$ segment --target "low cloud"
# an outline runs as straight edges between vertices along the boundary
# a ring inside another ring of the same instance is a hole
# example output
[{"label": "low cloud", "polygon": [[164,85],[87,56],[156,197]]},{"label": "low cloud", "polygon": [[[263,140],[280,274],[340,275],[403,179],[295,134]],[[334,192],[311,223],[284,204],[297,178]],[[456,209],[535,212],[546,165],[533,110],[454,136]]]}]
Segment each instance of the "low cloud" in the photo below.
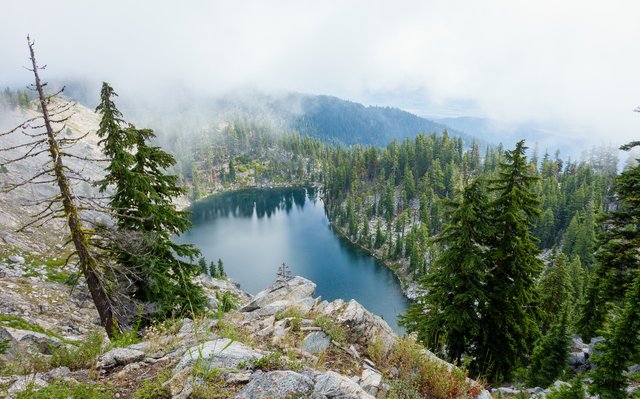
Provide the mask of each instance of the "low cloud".
[{"label": "low cloud", "polygon": [[516,124],[534,122],[548,127],[549,131],[589,142],[621,144],[636,138],[640,128],[640,115],[630,111],[640,104],[640,52],[636,51],[640,36],[636,18],[640,13],[640,3],[633,1],[506,1],[392,2],[332,1],[312,2],[290,1],[235,1],[223,2],[195,1],[182,4],[166,1],[102,2],[42,1],[4,3],[0,37],[0,84],[21,85],[30,81],[29,73],[20,67],[27,64],[26,33],[36,39],[39,60],[49,65],[47,77],[83,79],[93,82],[110,81],[122,95],[146,101],[170,101],[177,86],[199,95],[210,96],[241,90],[255,89],[270,92],[299,92],[334,95],[363,103],[400,106],[422,115],[439,116],[473,115]]}]

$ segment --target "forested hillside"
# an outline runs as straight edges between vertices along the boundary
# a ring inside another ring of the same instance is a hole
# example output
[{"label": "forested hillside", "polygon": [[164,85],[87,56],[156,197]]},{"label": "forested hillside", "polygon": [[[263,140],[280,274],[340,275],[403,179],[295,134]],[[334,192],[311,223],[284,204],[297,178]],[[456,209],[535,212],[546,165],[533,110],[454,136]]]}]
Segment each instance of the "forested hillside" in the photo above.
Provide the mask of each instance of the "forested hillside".
[{"label": "forested hillside", "polygon": [[[572,161],[533,151],[529,159],[524,141],[509,151],[500,146],[481,149],[476,141],[466,147],[463,140],[447,134],[422,134],[383,146],[335,146],[295,134],[274,136],[268,127],[238,122],[215,131],[203,132],[189,146],[181,145],[182,176],[194,199],[213,191],[249,186],[320,184],[330,221],[338,233],[392,267],[417,300],[405,318],[405,326],[440,356],[467,366],[473,375],[489,377],[493,381],[511,381],[517,377],[528,384],[546,386],[566,371],[570,333],[583,332],[586,339],[605,332],[606,308],[599,299],[613,287],[602,287],[605,272],[598,260],[598,236],[606,236],[602,218],[619,206],[620,197],[616,195],[617,149],[604,147],[592,150],[586,160]],[[612,298],[622,304],[627,281]],[[472,348],[483,348],[486,352],[475,352]]]}]

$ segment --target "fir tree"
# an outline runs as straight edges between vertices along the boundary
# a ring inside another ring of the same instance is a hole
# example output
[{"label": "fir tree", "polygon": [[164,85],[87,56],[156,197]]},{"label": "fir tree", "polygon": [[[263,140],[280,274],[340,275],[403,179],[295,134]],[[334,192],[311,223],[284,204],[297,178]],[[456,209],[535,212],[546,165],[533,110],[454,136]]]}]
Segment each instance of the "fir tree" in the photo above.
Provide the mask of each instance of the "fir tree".
[{"label": "fir tree", "polygon": [[124,122],[112,99],[116,94],[107,83],[103,83],[100,106],[96,109],[102,116],[99,132],[103,149],[110,162],[107,168],[108,172],[100,187],[103,192],[109,187],[115,188],[110,203],[117,226],[122,231],[135,232],[143,237],[144,249],[135,254],[120,248],[114,248],[118,261],[127,269],[136,271],[138,278],[135,282],[134,298],[155,305],[154,317],[179,316],[188,313],[202,311],[205,301],[201,288],[192,282],[191,278],[199,272],[199,266],[183,259],[193,260],[200,252],[191,245],[173,243],[172,238],[188,229],[191,225],[186,212],[176,210],[173,199],[185,193],[177,184],[176,176],[166,174],[165,170],[175,164],[174,158],[158,147],[150,146],[147,142],[155,137],[151,129],[137,129],[130,125],[123,128]]},{"label": "fir tree", "polygon": [[530,350],[529,342],[534,342],[538,334],[537,326],[536,297],[534,284],[543,267],[542,262],[537,256],[540,252],[530,231],[541,212],[539,208],[540,202],[532,188],[538,178],[533,175],[525,155],[526,147],[523,140],[516,144],[515,150],[505,152],[505,161],[500,163],[499,174],[490,187],[499,195],[491,205],[494,232],[491,243],[492,250],[490,256],[493,268],[487,279],[488,295],[486,306],[483,312],[483,340],[479,347],[478,360],[484,371],[493,381],[509,380],[515,367],[526,357]]},{"label": "fir tree", "polygon": [[562,315],[562,310],[568,305],[569,301],[573,295],[573,291],[571,283],[566,254],[560,253],[555,256],[552,264],[545,275],[541,278],[539,285],[540,299],[540,308],[543,325],[543,329],[546,329],[557,321],[555,320]]},{"label": "fir tree", "polygon": [[486,243],[490,228],[487,208],[488,202],[481,181],[477,180],[465,188],[460,202],[450,202],[452,209],[449,220],[437,242],[443,245],[444,249],[431,266],[431,272],[422,279],[422,288],[429,292],[410,307],[402,322],[410,332],[417,332],[419,339],[429,347],[445,355],[448,360],[459,363],[467,347],[477,346],[480,326],[479,309],[486,296],[485,277],[489,267]]},{"label": "fir tree", "polygon": [[209,265],[209,269],[211,277],[215,278],[219,278],[220,277],[218,273],[218,271],[214,262],[215,261],[210,261]]},{"label": "fir tree", "polygon": [[218,278],[225,279],[227,276],[224,267],[222,259],[219,258],[218,261]]},{"label": "fir tree", "polygon": [[560,318],[538,342],[534,349],[528,371],[527,384],[533,386],[547,387],[555,381],[567,367],[571,340],[568,331],[568,311],[566,307],[560,314]]},{"label": "fir tree", "polygon": [[[598,250],[595,256],[597,261],[586,294],[586,301],[582,309],[581,315],[578,326],[582,334],[587,338],[593,337],[598,329],[605,321],[611,303],[619,303],[623,301],[625,293],[638,273],[640,266],[640,217],[640,164],[621,173],[616,180],[616,196],[618,200],[618,209],[612,212],[603,220],[603,224],[606,228],[598,238]],[[631,143],[620,148],[624,150],[629,150],[640,143]]]},{"label": "fir tree", "polygon": [[590,389],[592,393],[597,394],[604,399],[623,399],[627,397],[626,390],[627,382],[624,373],[628,361],[639,351],[640,343],[638,336],[640,329],[640,274],[638,274],[629,290],[627,291],[625,305],[621,315],[614,321],[612,329],[601,346],[602,353],[597,353],[592,356],[592,361],[597,367],[592,374],[593,382]]},{"label": "fir tree", "polygon": [[200,273],[205,275],[209,275],[209,268],[208,270],[206,259],[203,257],[201,257],[198,262],[199,270],[200,268]]}]

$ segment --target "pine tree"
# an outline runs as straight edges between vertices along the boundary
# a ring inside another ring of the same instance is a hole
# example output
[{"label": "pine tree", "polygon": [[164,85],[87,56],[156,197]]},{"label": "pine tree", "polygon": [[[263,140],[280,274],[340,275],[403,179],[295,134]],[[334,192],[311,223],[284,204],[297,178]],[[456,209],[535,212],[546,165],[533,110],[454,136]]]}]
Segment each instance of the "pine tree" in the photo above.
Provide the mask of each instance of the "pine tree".
[{"label": "pine tree", "polygon": [[491,245],[492,249],[490,256],[493,268],[487,279],[488,295],[486,306],[483,312],[483,340],[479,348],[478,361],[488,376],[494,381],[509,380],[513,370],[526,357],[530,350],[529,342],[534,342],[538,335],[537,322],[535,281],[542,270],[543,264],[537,256],[540,252],[530,231],[541,212],[539,208],[540,201],[532,189],[538,177],[533,175],[525,155],[526,147],[523,140],[517,143],[514,150],[505,152],[504,161],[500,165],[498,177],[491,182],[491,189],[498,193],[498,197],[490,204],[494,228]]},{"label": "pine tree", "polygon": [[552,264],[545,275],[541,278],[539,283],[540,301],[540,308],[543,324],[543,329],[546,329],[557,321],[556,319],[562,315],[562,310],[568,305],[573,293],[566,255],[564,253],[560,253],[555,256]]},{"label": "pine tree", "polygon": [[220,278],[218,271],[214,262],[215,261],[210,261],[209,265],[209,269],[211,277],[216,278]]},{"label": "pine tree", "polygon": [[424,344],[442,354],[451,361],[460,364],[461,358],[467,348],[477,346],[480,326],[479,309],[486,297],[485,277],[489,267],[486,243],[490,227],[488,217],[488,200],[481,181],[477,180],[465,188],[460,202],[452,202],[448,205],[453,209],[449,214],[449,221],[437,242],[443,245],[444,249],[431,266],[430,272],[421,281],[422,288],[429,291],[409,308],[402,322],[410,332],[417,332],[419,338]]},{"label": "pine tree", "polygon": [[559,318],[555,323],[543,337],[539,340],[534,349],[528,371],[527,384],[533,386],[547,387],[557,380],[560,375],[567,368],[571,339],[568,332],[568,309],[566,308],[560,312]]},{"label": "pine tree", "polygon": [[225,279],[226,279],[227,276],[225,271],[222,259],[219,258],[218,261],[218,278]]},{"label": "pine tree", "polygon": [[[603,325],[611,303],[619,303],[623,301],[625,293],[632,283],[640,268],[640,229],[636,226],[640,225],[640,164],[621,173],[616,179],[616,195],[618,202],[618,209],[609,213],[602,223],[606,227],[598,239],[597,251],[595,257],[597,262],[587,289],[586,298],[578,325],[580,332],[587,338],[593,337],[599,327]],[[629,150],[640,143],[631,143],[620,148],[624,150]]]},{"label": "pine tree", "polygon": [[209,275],[209,271],[206,260],[204,257],[201,257],[198,262],[199,270],[200,268],[200,273],[205,275]]},{"label": "pine tree", "polygon": [[628,361],[640,350],[640,340],[637,335],[640,330],[640,274],[638,274],[629,290],[627,291],[625,305],[621,315],[614,322],[611,332],[605,336],[605,341],[601,344],[602,353],[597,353],[592,356],[592,361],[597,367],[592,374],[593,382],[590,389],[593,394],[597,394],[604,399],[623,399],[627,397],[626,390],[627,382],[624,373]]},{"label": "pine tree", "polygon": [[174,243],[172,237],[189,229],[190,222],[185,211],[177,211],[173,202],[174,197],[184,194],[184,190],[178,186],[176,176],[166,174],[165,170],[175,164],[174,158],[158,147],[150,146],[147,142],[156,136],[151,129],[137,129],[131,125],[123,128],[122,116],[111,99],[116,95],[108,84],[104,83],[101,95],[101,103],[96,110],[102,114],[99,133],[103,149],[110,162],[107,175],[99,187],[104,191],[111,186],[115,189],[110,203],[118,228],[122,231],[131,231],[142,235],[145,249],[133,254],[116,247],[118,261],[127,269],[136,271],[138,278],[135,282],[134,298],[154,305],[154,317],[161,318],[202,311],[206,302],[201,288],[192,282],[191,278],[200,272],[198,265],[182,259],[192,260],[199,255],[199,251],[191,245]]}]

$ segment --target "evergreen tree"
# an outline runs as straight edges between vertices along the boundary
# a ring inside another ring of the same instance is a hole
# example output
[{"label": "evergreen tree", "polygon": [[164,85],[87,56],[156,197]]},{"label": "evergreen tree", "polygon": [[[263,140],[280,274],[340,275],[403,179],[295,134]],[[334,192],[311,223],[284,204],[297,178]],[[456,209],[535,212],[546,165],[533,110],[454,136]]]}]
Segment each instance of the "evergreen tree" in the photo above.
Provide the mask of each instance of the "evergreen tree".
[{"label": "evergreen tree", "polygon": [[528,386],[534,386],[547,387],[557,380],[560,375],[567,368],[571,339],[568,332],[568,311],[566,307],[561,313],[560,317],[545,335],[539,340],[534,349],[528,371],[527,382]]},{"label": "evergreen tree", "polygon": [[627,397],[626,390],[627,382],[624,374],[628,361],[640,350],[640,340],[637,335],[640,330],[640,274],[638,274],[626,294],[625,305],[621,315],[613,322],[613,327],[601,346],[602,353],[597,353],[592,356],[592,361],[597,367],[592,374],[593,382],[590,389],[592,393],[597,394],[604,399],[623,399]]},{"label": "evergreen tree", "polygon": [[[603,325],[611,303],[619,303],[623,301],[625,293],[638,273],[640,266],[640,210],[640,164],[621,173],[616,180],[616,195],[618,202],[618,208],[607,215],[602,224],[606,227],[598,239],[598,250],[595,256],[597,262],[587,289],[586,300],[582,310],[578,326],[582,334],[587,338],[594,336],[598,328]],[[633,143],[621,147],[620,149],[629,150],[640,143]]]},{"label": "evergreen tree", "polygon": [[220,278],[225,279],[227,276],[224,267],[223,262],[221,258],[219,258],[218,261],[218,278]]},{"label": "evergreen tree", "polygon": [[203,257],[201,257],[198,262],[198,265],[200,269],[200,273],[205,275],[209,275],[209,268],[208,270],[206,259]]},{"label": "evergreen tree", "polygon": [[210,261],[209,265],[209,269],[211,277],[215,278],[219,278],[220,277],[214,261]]},{"label": "evergreen tree", "polygon": [[573,292],[566,254],[560,253],[555,256],[552,264],[545,275],[541,278],[539,283],[540,301],[540,308],[543,325],[545,330],[557,321],[556,319],[562,315],[562,311],[568,304],[573,295]]},{"label": "evergreen tree", "polygon": [[491,244],[492,250],[490,256],[493,268],[487,278],[488,296],[486,306],[483,312],[483,340],[479,346],[478,361],[487,376],[496,381],[509,380],[514,369],[530,352],[529,342],[534,342],[538,334],[537,324],[536,295],[534,284],[543,267],[542,262],[537,256],[540,252],[530,231],[541,212],[539,208],[540,201],[532,190],[538,177],[533,175],[525,155],[526,147],[523,140],[516,144],[515,150],[505,152],[505,161],[500,163],[499,173],[497,178],[491,182],[491,189],[498,193],[498,197],[490,204],[494,228]]},{"label": "evergreen tree", "polygon": [[134,298],[154,305],[154,317],[161,318],[202,311],[206,302],[201,288],[192,282],[191,278],[199,272],[199,266],[183,259],[193,260],[200,252],[189,244],[177,244],[172,241],[173,236],[185,231],[191,226],[186,211],[177,211],[172,201],[175,197],[185,193],[178,185],[176,176],[166,174],[165,170],[175,164],[174,158],[158,147],[150,146],[147,142],[155,137],[151,129],[137,129],[133,126],[123,127],[124,123],[112,99],[116,95],[107,83],[103,83],[100,106],[96,109],[102,116],[99,132],[104,151],[110,162],[107,175],[101,184],[101,191],[114,186],[114,194],[111,199],[111,205],[118,228],[122,231],[130,231],[142,235],[144,242],[144,249],[135,254],[116,247],[115,251],[119,262],[128,270],[135,270],[138,278],[135,282]]},{"label": "evergreen tree", "polygon": [[451,361],[459,364],[466,348],[477,347],[480,327],[479,311],[486,298],[485,278],[489,267],[486,242],[490,231],[488,205],[488,200],[481,181],[476,180],[465,188],[460,202],[451,202],[449,220],[437,242],[443,245],[444,249],[431,266],[430,272],[421,280],[422,288],[429,291],[409,308],[402,320],[408,331],[417,333],[419,338],[424,344],[442,354]]}]

